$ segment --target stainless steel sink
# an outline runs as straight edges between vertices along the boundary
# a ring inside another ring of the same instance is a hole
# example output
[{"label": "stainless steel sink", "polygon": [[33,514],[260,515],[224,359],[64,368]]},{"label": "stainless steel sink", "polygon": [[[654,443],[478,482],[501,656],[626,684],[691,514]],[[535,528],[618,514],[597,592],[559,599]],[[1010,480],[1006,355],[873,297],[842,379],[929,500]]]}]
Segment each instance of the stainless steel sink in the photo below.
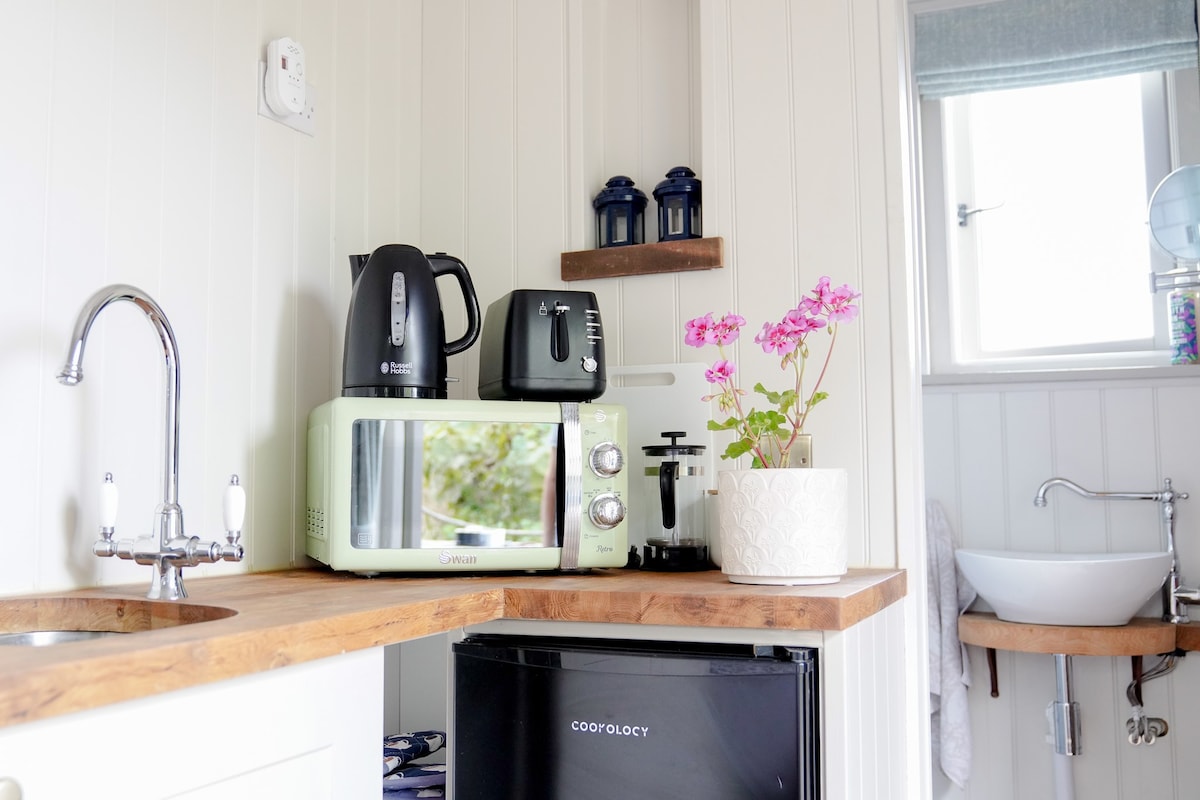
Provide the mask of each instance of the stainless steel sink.
[{"label": "stainless steel sink", "polygon": [[131,634],[222,619],[233,616],[238,612],[224,607],[141,599],[65,596],[48,596],[31,598],[0,598],[0,645],[45,646],[76,642],[122,634]]},{"label": "stainless steel sink", "polygon": [[112,636],[127,635],[123,631],[102,631],[52,630],[40,630],[24,632],[0,634],[0,646],[25,646],[40,647]]}]

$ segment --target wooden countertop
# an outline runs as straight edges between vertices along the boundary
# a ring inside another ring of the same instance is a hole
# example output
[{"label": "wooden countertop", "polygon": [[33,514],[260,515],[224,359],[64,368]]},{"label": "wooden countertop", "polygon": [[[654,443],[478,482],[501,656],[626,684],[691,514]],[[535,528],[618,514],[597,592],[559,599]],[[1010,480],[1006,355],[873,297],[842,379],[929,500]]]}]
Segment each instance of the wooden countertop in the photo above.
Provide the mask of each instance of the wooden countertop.
[{"label": "wooden countertop", "polygon": [[[0,647],[0,726],[22,723],[367,648],[381,646],[502,618],[793,630],[845,630],[904,597],[907,578],[902,570],[852,569],[839,583],[807,587],[750,586],[730,583],[720,571],[672,574],[601,569],[585,575],[514,575],[363,578],[316,568],[189,580],[189,604],[225,607],[238,613],[227,618],[51,647]],[[101,587],[41,596],[143,600],[144,585]],[[6,602],[25,598],[0,598],[0,610]]]}]

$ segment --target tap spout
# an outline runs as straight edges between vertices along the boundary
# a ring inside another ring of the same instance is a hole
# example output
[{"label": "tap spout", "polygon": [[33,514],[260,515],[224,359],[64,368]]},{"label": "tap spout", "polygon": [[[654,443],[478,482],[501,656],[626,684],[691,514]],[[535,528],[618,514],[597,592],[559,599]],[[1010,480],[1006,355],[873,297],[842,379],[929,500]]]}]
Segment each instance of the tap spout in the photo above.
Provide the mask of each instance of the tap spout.
[{"label": "tap spout", "polygon": [[1171,556],[1171,568],[1162,588],[1163,620],[1173,623],[1185,623],[1189,621],[1186,603],[1200,602],[1200,590],[1182,586],[1175,534],[1176,501],[1188,499],[1188,493],[1174,490],[1171,478],[1164,478],[1162,490],[1154,492],[1096,492],[1088,490],[1068,479],[1056,477],[1044,481],[1038,489],[1034,499],[1034,506],[1045,508],[1047,491],[1056,486],[1061,486],[1079,495],[1090,499],[1147,500],[1159,503],[1162,537],[1166,550]]},{"label": "tap spout", "polygon": [[[87,339],[91,328],[99,314],[112,303],[120,301],[131,302],[144,312],[162,342],[165,373],[164,443],[162,481],[162,511],[178,520],[179,424],[179,389],[178,348],[173,330],[162,308],[145,292],[131,285],[115,284],[101,289],[91,296],[78,315],[68,350],[67,362],[57,376],[58,382],[72,387],[83,380],[82,366]],[[175,525],[160,525],[160,544],[165,546],[175,534],[182,534],[181,530],[174,530]]]},{"label": "tap spout", "polygon": [[[1038,489],[1034,499],[1034,506],[1039,507],[1045,507],[1047,503],[1046,495],[1053,486],[1061,486],[1085,498],[1098,499],[1117,499],[1162,501],[1167,499],[1162,492],[1101,492],[1091,491],[1068,479],[1059,477],[1055,477],[1044,481]],[[1168,480],[1166,492],[1170,491],[1170,485]]]}]

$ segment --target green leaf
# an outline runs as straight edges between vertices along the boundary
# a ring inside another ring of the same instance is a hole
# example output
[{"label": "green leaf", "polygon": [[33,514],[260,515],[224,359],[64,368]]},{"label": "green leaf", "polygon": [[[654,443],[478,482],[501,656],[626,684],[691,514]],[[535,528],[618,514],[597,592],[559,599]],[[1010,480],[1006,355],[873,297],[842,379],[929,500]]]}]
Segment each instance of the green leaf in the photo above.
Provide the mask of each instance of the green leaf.
[{"label": "green leaf", "polygon": [[824,392],[815,392],[806,405],[810,409],[822,401],[828,398],[828,393]]},{"label": "green leaf", "polygon": [[722,458],[733,460],[740,457],[748,453],[752,448],[752,442],[747,439],[740,439],[728,445]]}]

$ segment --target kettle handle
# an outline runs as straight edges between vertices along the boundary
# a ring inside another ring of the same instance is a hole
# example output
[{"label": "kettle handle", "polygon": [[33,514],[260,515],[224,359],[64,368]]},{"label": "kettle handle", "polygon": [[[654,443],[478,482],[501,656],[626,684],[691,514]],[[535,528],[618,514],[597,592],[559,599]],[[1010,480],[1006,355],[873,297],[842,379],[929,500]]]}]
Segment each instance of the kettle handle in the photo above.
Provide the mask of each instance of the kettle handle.
[{"label": "kettle handle", "polygon": [[444,349],[446,355],[453,355],[467,349],[477,340],[480,333],[480,317],[478,301],[469,273],[461,260],[443,253],[426,256],[431,265],[434,277],[449,273],[453,274],[457,280],[462,291],[466,307],[467,319],[467,330],[463,336],[446,344]]}]

